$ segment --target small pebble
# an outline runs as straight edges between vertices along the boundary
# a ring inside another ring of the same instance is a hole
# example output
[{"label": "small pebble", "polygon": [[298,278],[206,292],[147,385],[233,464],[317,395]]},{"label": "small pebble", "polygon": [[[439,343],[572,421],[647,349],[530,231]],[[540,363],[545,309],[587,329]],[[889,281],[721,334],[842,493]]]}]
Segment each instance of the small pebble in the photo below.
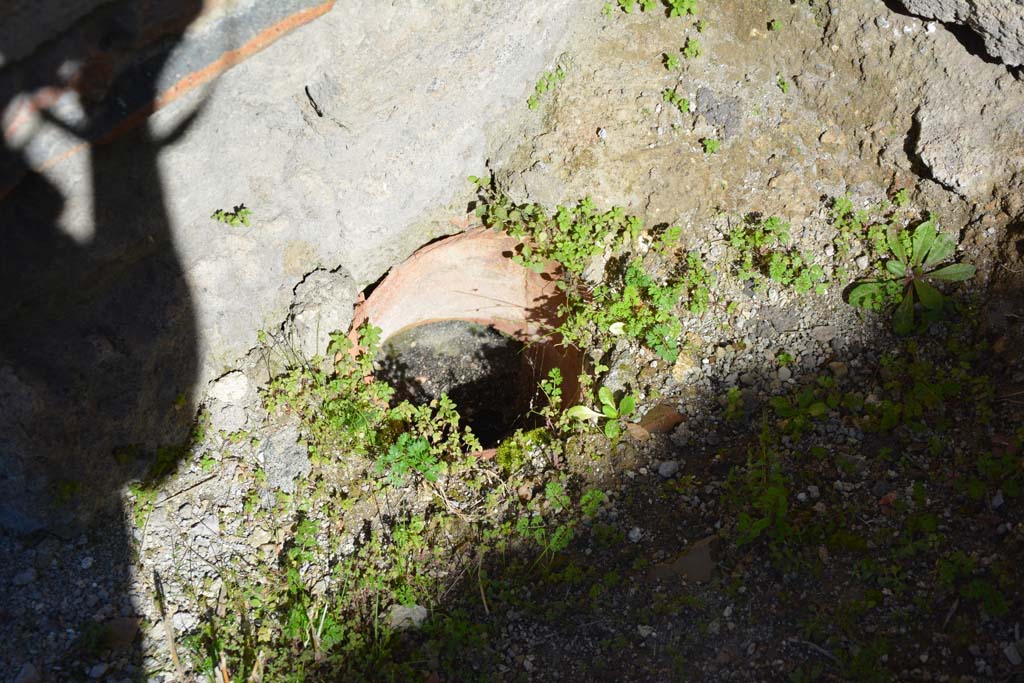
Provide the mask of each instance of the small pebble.
[{"label": "small pebble", "polygon": [[778,370],[778,376],[779,380],[785,382],[789,380],[792,376],[792,371],[787,367],[783,367]]},{"label": "small pebble", "polygon": [[658,468],[658,474],[662,477],[666,479],[670,478],[678,472],[680,466],[678,461],[674,460],[669,460],[661,463]]},{"label": "small pebble", "polygon": [[81,559],[80,565],[83,570],[88,570],[94,564],[94,560],[91,556],[87,556]]},{"label": "small pebble", "polygon": [[642,534],[641,530],[637,527],[633,527],[628,533],[628,537],[629,541],[633,543],[637,543],[641,540]]},{"label": "small pebble", "polygon": [[36,580],[36,572],[34,568],[30,567],[17,573],[13,578],[12,582],[14,586],[19,587],[28,585]]},{"label": "small pebble", "polygon": [[826,343],[832,340],[837,335],[837,328],[833,325],[824,325],[813,328],[810,335],[816,340],[822,343]]},{"label": "small pebble", "polygon": [[829,368],[836,377],[841,379],[848,375],[848,369],[846,364],[841,362],[836,361],[829,364]]}]

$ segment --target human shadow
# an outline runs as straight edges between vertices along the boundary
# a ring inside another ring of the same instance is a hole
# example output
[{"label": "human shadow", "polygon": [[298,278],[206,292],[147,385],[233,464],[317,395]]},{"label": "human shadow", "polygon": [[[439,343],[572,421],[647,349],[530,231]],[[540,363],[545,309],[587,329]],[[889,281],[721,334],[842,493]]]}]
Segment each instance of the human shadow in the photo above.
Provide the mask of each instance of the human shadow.
[{"label": "human shadow", "polygon": [[[193,393],[197,367],[197,335],[193,301],[175,248],[158,161],[161,151],[182,137],[195,119],[194,113],[167,135],[157,136],[145,121],[158,94],[158,80],[169,56],[203,6],[200,0],[176,0],[163,3],[116,2],[103,5],[25,60],[0,71],[0,114],[34,109],[42,120],[80,143],[87,169],[73,184],[90,186],[91,217],[83,221],[64,186],[36,168],[25,147],[17,147],[5,136],[0,143],[0,235],[0,505],[4,547],[18,558],[0,576],[0,581],[15,588],[0,595],[0,613],[18,622],[17,632],[0,647],[0,680],[79,680],[93,674],[142,680],[144,675],[135,636],[138,620],[128,591],[132,531],[126,525],[120,492],[128,482],[145,477],[153,481],[170,472],[184,452],[194,420]],[[81,110],[72,120],[37,94],[59,90],[77,99]],[[69,214],[73,223],[91,225],[91,237],[66,233]],[[81,65],[69,76],[68,65]]]}]

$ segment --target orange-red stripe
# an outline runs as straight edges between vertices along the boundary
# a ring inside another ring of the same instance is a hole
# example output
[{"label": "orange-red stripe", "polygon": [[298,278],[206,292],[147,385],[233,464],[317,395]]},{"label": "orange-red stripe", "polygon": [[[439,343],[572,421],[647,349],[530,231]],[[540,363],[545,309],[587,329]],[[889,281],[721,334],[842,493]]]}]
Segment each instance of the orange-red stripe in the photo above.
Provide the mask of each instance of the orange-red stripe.
[{"label": "orange-red stripe", "polygon": [[[267,47],[285,34],[325,14],[333,8],[336,0],[327,0],[320,5],[296,12],[262,31],[236,50],[227,51],[209,65],[185,76],[145,106],[128,116],[97,143],[106,143],[125,133],[150,115],[192,90],[212,80],[227,70]],[[55,102],[63,92],[51,86],[40,91],[24,104],[4,133],[5,137],[13,133],[16,128],[27,121],[30,114]],[[40,171],[48,169],[76,154],[93,143],[81,143],[35,166],[33,170]],[[0,188],[0,200],[12,188]]]}]

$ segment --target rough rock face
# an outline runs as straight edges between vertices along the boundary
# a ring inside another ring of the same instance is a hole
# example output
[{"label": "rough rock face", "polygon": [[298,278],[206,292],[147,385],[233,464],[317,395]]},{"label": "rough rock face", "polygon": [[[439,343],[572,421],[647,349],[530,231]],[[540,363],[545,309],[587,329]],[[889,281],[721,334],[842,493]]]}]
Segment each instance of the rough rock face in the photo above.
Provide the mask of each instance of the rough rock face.
[{"label": "rough rock face", "polygon": [[309,274],[295,287],[295,299],[290,309],[286,331],[286,338],[293,350],[306,358],[326,354],[331,332],[347,330],[353,318],[352,302],[356,299],[359,289],[347,272],[342,269],[332,272],[319,269]]},{"label": "rough rock face", "polygon": [[988,54],[1010,66],[1024,65],[1024,4],[1018,0],[901,0],[901,4],[914,14],[948,23],[961,24],[969,28],[982,38]]},{"label": "rough rock face", "polygon": [[266,474],[268,487],[272,491],[279,490],[289,494],[295,491],[295,479],[308,475],[311,470],[311,465],[306,447],[302,444],[298,421],[294,420],[285,423],[271,433],[270,437],[263,442],[257,455]]},{"label": "rough rock face", "polygon": [[236,370],[228,373],[210,383],[207,392],[207,406],[210,416],[210,425],[213,430],[230,434],[250,426],[257,419],[250,419],[253,414],[263,416],[256,387],[242,371]]},{"label": "rough rock face", "polygon": [[[491,138],[502,134],[488,125],[521,110],[538,73],[549,66],[572,18],[589,5],[581,0],[523,4],[514,0],[476,3],[409,0],[373,8],[337,5],[330,13],[298,29],[218,79],[163,108],[128,135],[102,145],[83,146],[56,165],[28,171],[20,186],[0,203],[0,224],[6,229],[0,287],[0,499],[0,524],[21,529],[55,524],[96,506],[117,506],[118,488],[185,440],[200,388],[226,371],[255,344],[257,331],[275,329],[286,318],[294,287],[311,271],[344,269],[361,288],[436,234],[450,231],[448,206],[463,210],[470,193],[465,176],[483,171]],[[37,117],[26,130],[43,140],[74,139],[80,133],[63,114],[77,110],[88,120],[91,104],[65,94],[54,118]],[[211,220],[211,212],[243,203],[253,211],[251,226],[233,226]],[[155,94],[167,61],[147,63]],[[32,141],[20,141],[12,153],[27,155]],[[242,416],[227,411],[224,422],[237,426]]]},{"label": "rough rock face", "polygon": [[[868,188],[907,187],[922,177],[970,202],[980,204],[1012,197],[1009,181],[1024,172],[1024,81],[1012,70],[971,53],[947,27],[871,3],[817,4],[797,31],[762,31],[757,14],[708,16],[720,29],[700,39],[710,56],[705,60],[685,60],[678,81],[657,60],[631,59],[643,32],[665,31],[654,42],[673,45],[672,25],[635,19],[609,24],[600,42],[567,48],[567,60],[576,65],[553,97],[555,103],[538,129],[530,130],[518,147],[505,149],[493,160],[499,185],[517,201],[538,202],[549,208],[588,195],[599,205],[621,205],[645,214],[649,221],[685,225],[691,248],[718,237],[705,217],[741,194],[750,210],[794,216],[827,197]],[[630,91],[634,100],[612,102],[591,94],[623,90],[619,82],[643,84]],[[803,52],[789,62],[764,60],[782,41]],[[671,86],[690,101],[686,114],[663,101],[662,89]],[[705,155],[700,139],[717,138],[724,148],[716,155]],[[720,164],[730,149],[747,151],[747,157]],[[851,130],[870,130],[870,139],[854,141]],[[600,71],[589,67],[607,54],[613,56]],[[949,226],[967,217],[947,215],[942,218]],[[781,73],[788,77],[788,93],[777,84]]]},{"label": "rough rock face", "polygon": [[1007,73],[985,87],[972,80],[967,66],[973,57],[964,53],[955,53],[946,59],[953,64],[958,64],[963,68],[951,70],[952,76],[944,79],[934,78],[925,83],[923,100],[913,117],[914,123],[909,136],[914,152],[937,182],[967,198],[987,197],[997,186],[1024,168],[1024,87]]}]

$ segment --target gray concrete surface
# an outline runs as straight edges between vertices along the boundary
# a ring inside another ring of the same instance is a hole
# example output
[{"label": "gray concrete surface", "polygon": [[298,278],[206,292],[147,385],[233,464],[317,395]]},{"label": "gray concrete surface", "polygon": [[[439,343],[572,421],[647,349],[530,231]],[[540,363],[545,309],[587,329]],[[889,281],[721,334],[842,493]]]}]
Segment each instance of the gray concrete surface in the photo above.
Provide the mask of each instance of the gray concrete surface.
[{"label": "gray concrete surface", "polygon": [[[83,150],[29,178],[0,209],[0,220],[19,227],[17,259],[0,282],[7,296],[0,306],[0,319],[16,339],[0,349],[0,524],[25,530],[87,518],[94,507],[116,503],[118,489],[155,461],[135,458],[185,439],[188,420],[210,381],[223,374],[255,344],[260,329],[277,329],[286,318],[296,285],[315,268],[350,273],[355,286],[363,287],[434,236],[458,229],[449,220],[464,211],[471,192],[465,176],[484,172],[489,150],[518,117],[529,115],[525,102],[539,73],[554,61],[573,15],[593,8],[581,0],[553,0],[544,3],[404,0],[386,5],[339,3],[329,14],[294,31],[216,80],[161,109],[133,134],[104,147]],[[251,225],[234,227],[211,220],[211,212],[244,204],[253,211]],[[54,122],[39,118],[31,134],[55,138],[75,135]],[[73,504],[86,492],[92,494],[89,505]],[[72,100],[60,105],[72,113],[77,104]]]}]

